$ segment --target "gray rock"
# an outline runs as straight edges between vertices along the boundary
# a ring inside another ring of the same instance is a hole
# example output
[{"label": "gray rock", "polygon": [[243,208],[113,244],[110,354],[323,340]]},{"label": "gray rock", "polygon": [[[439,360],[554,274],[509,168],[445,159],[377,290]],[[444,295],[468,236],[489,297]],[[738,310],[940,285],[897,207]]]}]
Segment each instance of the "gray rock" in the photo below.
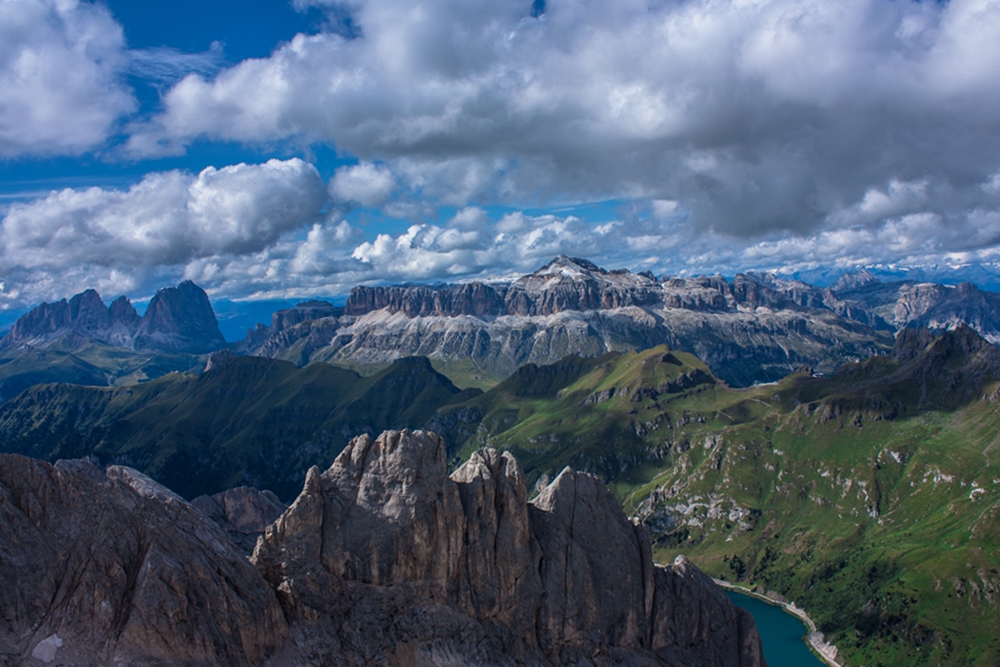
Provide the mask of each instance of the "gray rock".
[{"label": "gray rock", "polygon": [[9,585],[0,586],[0,664],[9,667],[53,662],[77,665],[249,665],[259,664],[283,644],[287,625],[273,591],[219,528],[174,494],[136,471],[119,467],[103,471],[83,461],[59,461],[55,466],[16,455],[0,455],[0,571]]},{"label": "gray rock", "polygon": [[42,303],[18,319],[7,335],[0,339],[0,352],[7,353],[35,348],[42,349],[61,343],[79,347],[93,341],[127,349],[175,352],[206,353],[226,347],[226,341],[219,330],[216,318],[206,293],[191,281],[185,281],[178,286],[159,290],[150,302],[145,315],[140,317],[126,297],[118,297],[108,308],[95,290],[89,289],[66,300],[53,303]]},{"label": "gray rock", "polygon": [[209,496],[200,496],[192,500],[191,504],[203,512],[224,530],[235,545],[248,556],[254,551],[258,537],[262,535],[267,526],[274,522],[288,508],[274,493],[243,486],[234,488]]},{"label": "gray rock", "polygon": [[864,305],[798,281],[782,281],[770,275],[736,275],[730,282],[720,276],[659,280],[646,273],[634,274],[624,269],[608,271],[582,259],[560,256],[545,266],[510,283],[472,283],[460,285],[356,287],[343,310],[296,308],[276,313],[271,327],[252,332],[239,348],[243,353],[286,359],[301,365],[317,361],[354,364],[385,364],[404,356],[422,355],[448,363],[472,363],[485,374],[501,380],[526,363],[551,364],[569,355],[598,356],[610,350],[642,350],[662,344],[697,354],[723,380],[737,387],[781,378],[805,363],[827,373],[847,360],[888,351],[892,337],[869,326],[891,327]]},{"label": "gray rock", "polygon": [[444,441],[430,432],[389,431],[374,439],[357,437],[325,473],[310,469],[303,492],[283,516],[267,529],[251,558],[277,592],[292,626],[289,643],[275,662],[342,665],[449,664],[710,665],[755,666],[764,664],[752,618],[732,605],[714,583],[685,560],[669,568],[653,567],[648,529],[628,522],[613,497],[596,478],[567,469],[529,505],[522,469],[511,455],[483,449],[448,477]]}]

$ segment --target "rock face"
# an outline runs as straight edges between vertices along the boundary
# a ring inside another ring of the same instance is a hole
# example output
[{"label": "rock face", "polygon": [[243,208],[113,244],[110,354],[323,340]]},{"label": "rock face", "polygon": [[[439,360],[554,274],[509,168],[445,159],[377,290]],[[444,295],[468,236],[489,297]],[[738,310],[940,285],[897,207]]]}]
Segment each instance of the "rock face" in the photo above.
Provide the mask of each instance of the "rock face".
[{"label": "rock face", "polygon": [[648,529],[630,522],[596,478],[566,470],[530,504],[520,466],[511,455],[483,449],[448,477],[444,442],[433,433],[390,431],[373,440],[364,435],[354,440],[325,474],[311,468],[301,495],[260,540],[252,559],[277,593],[293,630],[278,662],[321,665],[432,665],[459,664],[756,666],[765,664],[752,618],[734,606],[710,580],[682,558],[668,568],[653,566]]},{"label": "rock face", "polygon": [[253,552],[258,538],[268,526],[283,514],[287,507],[274,493],[266,490],[262,491],[249,487],[242,486],[234,488],[209,496],[200,496],[192,500],[191,504],[203,512],[224,530],[235,545],[248,556]]},{"label": "rock face", "polygon": [[804,364],[831,371],[845,360],[887,351],[892,337],[837,314],[823,305],[823,291],[801,283],[768,284],[765,276],[738,276],[729,282],[720,277],[658,280],[650,274],[604,270],[585,260],[560,256],[539,270],[509,283],[354,288],[342,313],[332,307],[317,319],[301,319],[303,308],[286,318],[277,314],[271,328],[254,330],[241,347],[245,353],[287,359],[301,365],[313,361],[385,363],[401,356],[423,355],[449,363],[470,364],[495,379],[503,379],[525,363],[550,364],[570,354],[593,357],[610,351],[642,350],[662,344],[697,354],[722,379],[737,386],[778,379]]},{"label": "rock face", "polygon": [[893,333],[904,327],[926,326],[951,329],[965,322],[993,343],[1000,342],[1000,295],[965,284],[955,287],[910,281],[881,283],[867,271],[846,275],[827,289],[766,274],[738,274],[730,280],[717,276],[657,279],[649,272],[608,271],[582,259],[560,256],[535,272],[510,282],[425,286],[354,287],[344,309],[320,302],[309,302],[275,314],[271,327],[258,326],[240,346],[244,353],[290,360],[301,365],[315,361],[383,364],[401,356],[422,355],[464,368],[470,364],[496,381],[505,378],[525,363],[550,364],[570,354],[593,357],[608,351],[642,350],[662,344],[697,354],[717,376],[735,387],[776,380],[804,365],[829,374],[846,361],[889,352]]},{"label": "rock face", "polygon": [[7,584],[0,587],[0,665],[74,664],[79,666],[121,664],[251,665],[259,664],[282,645],[287,625],[273,591],[217,526],[173,493],[131,469],[111,466],[106,472],[80,460],[52,465],[15,455],[0,455],[0,569]]},{"label": "rock face", "polygon": [[0,343],[0,351],[6,352],[35,348],[44,348],[60,342],[68,342],[72,349],[92,341],[128,349],[201,354],[226,347],[226,342],[221,334],[206,292],[190,281],[186,281],[176,287],[161,289],[152,299],[145,315],[141,318],[125,296],[118,297],[110,306],[105,306],[98,292],[90,289],[71,298],[54,303],[43,303],[20,318]]},{"label": "rock face", "polygon": [[219,329],[215,315],[206,293],[189,279],[176,287],[160,289],[151,301],[136,331],[134,344],[137,349],[150,349],[159,351],[204,353],[224,347],[226,343]]},{"label": "rock face", "polygon": [[387,431],[375,440],[359,436],[325,473],[311,468],[299,499],[264,531],[249,563],[214,521],[243,536],[255,532],[282,507],[272,496],[250,489],[236,489],[189,503],[134,470],[116,466],[103,470],[81,460],[48,464],[16,455],[0,455],[0,573],[18,585],[0,587],[0,666],[49,664],[158,666],[293,666],[614,665],[697,667],[756,667],[765,665],[752,617],[733,606],[716,586],[683,557],[667,568],[652,565],[649,530],[626,519],[612,497],[596,479],[567,469],[530,504],[520,464],[508,454],[483,449],[448,477],[443,441],[431,432]]}]

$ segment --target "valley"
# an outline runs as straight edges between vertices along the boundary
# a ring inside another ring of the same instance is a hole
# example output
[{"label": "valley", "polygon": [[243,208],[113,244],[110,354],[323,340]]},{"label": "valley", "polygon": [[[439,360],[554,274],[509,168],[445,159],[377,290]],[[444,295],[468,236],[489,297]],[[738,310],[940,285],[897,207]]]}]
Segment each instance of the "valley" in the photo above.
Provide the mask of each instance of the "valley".
[{"label": "valley", "polygon": [[[806,608],[846,665],[994,665],[1000,658],[1000,530],[1000,352],[994,295],[966,287],[882,283],[858,273],[824,289],[764,276],[670,280],[598,268],[581,260],[558,258],[537,272],[507,285],[357,288],[343,308],[313,300],[276,313],[238,345],[220,344],[207,309],[191,321],[177,301],[168,301],[150,335],[116,339],[92,296],[28,317],[4,343],[4,402],[0,404],[0,449],[51,462],[68,459],[132,467],[188,499],[244,486],[273,491],[275,507],[296,499],[310,466],[327,469],[356,436],[392,429],[425,429],[443,436],[449,470],[456,470],[486,446],[518,458],[529,497],[541,493],[568,467],[603,481],[630,515],[650,529],[654,560],[664,564],[686,555],[709,575]],[[254,539],[230,532],[247,550]]]}]

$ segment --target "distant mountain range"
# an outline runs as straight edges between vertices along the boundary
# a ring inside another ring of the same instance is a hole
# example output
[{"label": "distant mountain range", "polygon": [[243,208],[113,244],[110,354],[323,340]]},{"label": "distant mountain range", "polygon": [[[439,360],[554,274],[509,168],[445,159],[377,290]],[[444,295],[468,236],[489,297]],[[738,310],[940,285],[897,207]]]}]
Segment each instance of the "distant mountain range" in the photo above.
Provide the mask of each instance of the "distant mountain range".
[{"label": "distant mountain range", "polygon": [[6,400],[34,385],[55,382],[102,386],[134,383],[161,376],[172,371],[199,372],[205,367],[204,354],[226,347],[207,294],[190,280],[177,286],[161,289],[150,302],[144,315],[140,317],[126,296],[120,296],[107,307],[94,289],[54,303],[43,303],[20,318],[0,341],[0,400]]},{"label": "distant mountain range", "polygon": [[219,330],[215,315],[206,292],[189,280],[176,286],[159,290],[151,300],[144,315],[140,317],[127,297],[121,295],[107,307],[93,288],[55,303],[43,303],[20,318],[0,341],[0,354],[27,349],[44,349],[58,344],[70,346],[96,342],[119,348],[141,351],[202,354],[223,348],[227,344]]},{"label": "distant mountain range", "polygon": [[883,283],[867,272],[846,275],[828,289],[777,278],[770,274],[739,274],[734,277],[656,278],[653,274],[603,269],[585,260],[560,256],[539,270],[508,283],[469,283],[460,285],[355,287],[343,308],[318,300],[276,312],[270,326],[258,325],[238,347],[242,353],[290,360],[301,365],[319,360],[356,367],[387,363],[402,356],[425,355],[461,386],[490,387],[525,363],[549,364],[571,354],[594,357],[609,351],[643,350],[661,344],[694,353],[708,364],[716,376],[735,387],[774,381],[803,366],[828,374],[842,363],[890,351],[894,333],[904,327],[952,328],[964,322],[992,342],[1000,342],[1000,296],[966,283],[955,287],[906,281]]},{"label": "distant mountain range", "polygon": [[844,362],[889,352],[896,332],[905,327],[953,328],[965,323],[993,343],[1000,342],[1000,294],[984,291],[969,282],[953,286],[911,281],[882,282],[869,271],[845,274],[827,288],[777,278],[772,274],[739,274],[734,277],[658,278],[649,272],[608,271],[582,259],[560,256],[539,270],[510,282],[354,287],[344,307],[314,300],[275,312],[269,326],[260,324],[235,346],[225,343],[206,293],[190,281],[158,292],[141,318],[124,296],[106,306],[93,289],[54,304],[43,304],[23,316],[0,342],[0,397],[7,398],[36,382],[65,381],[87,384],[126,384],[174,370],[198,370],[200,362],[192,357],[232,346],[239,354],[287,360],[301,366],[321,360],[369,374],[402,357],[425,356],[460,386],[492,387],[526,363],[549,364],[572,354],[593,358],[609,351],[643,350],[662,344],[697,355],[722,380],[735,387],[775,381],[804,366],[827,375]]}]

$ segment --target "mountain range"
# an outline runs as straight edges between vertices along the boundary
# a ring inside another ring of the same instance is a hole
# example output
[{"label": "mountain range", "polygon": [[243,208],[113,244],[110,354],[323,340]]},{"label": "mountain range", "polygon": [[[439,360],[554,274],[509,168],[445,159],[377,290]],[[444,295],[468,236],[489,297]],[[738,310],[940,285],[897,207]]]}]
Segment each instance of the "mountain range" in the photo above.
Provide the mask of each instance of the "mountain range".
[{"label": "mountain range", "polygon": [[890,351],[894,333],[905,327],[953,328],[964,322],[992,342],[1000,341],[1000,296],[966,283],[955,287],[906,281],[883,283],[867,272],[846,275],[828,289],[777,278],[770,274],[739,274],[730,280],[720,277],[658,278],[647,272],[634,274],[624,269],[608,271],[585,260],[560,256],[535,272],[511,282],[426,286],[355,287],[343,308],[315,300],[275,313],[270,326],[258,325],[238,347],[242,353],[290,360],[300,365],[322,361],[359,368],[385,364],[400,356],[423,355],[461,386],[488,388],[526,363],[549,364],[572,354],[591,357],[610,351],[643,350],[662,344],[698,355],[718,377],[734,387],[775,381],[805,365],[827,374],[843,363]]},{"label": "mountain range", "polygon": [[54,382],[101,386],[134,384],[172,372],[200,372],[205,366],[204,354],[226,347],[207,294],[192,282],[186,281],[179,285],[157,291],[141,318],[126,296],[118,297],[107,307],[94,289],[54,303],[43,303],[20,318],[0,341],[0,400],[6,400],[35,385]]},{"label": "mountain range", "polygon": [[152,298],[144,315],[140,317],[127,297],[121,295],[107,307],[93,288],[55,303],[43,303],[18,319],[7,335],[0,339],[0,353],[16,350],[47,348],[56,344],[81,345],[91,342],[103,343],[113,347],[142,351],[203,354],[226,346],[207,294],[190,280],[159,290]]},{"label": "mountain range", "polygon": [[[655,561],[666,564],[685,554],[708,573],[805,606],[848,664],[997,664],[1000,582],[1000,467],[994,451],[1000,426],[1000,351],[997,342],[997,296],[969,285],[945,286],[911,282],[882,283],[866,271],[847,275],[823,289],[766,275],[663,280],[562,257],[513,283],[356,288],[343,308],[315,300],[278,312],[240,345],[241,357],[226,348],[208,355],[136,349],[143,345],[178,350],[180,337],[217,344],[206,299],[192,298],[201,316],[182,326],[185,298],[164,297],[141,330],[122,305],[100,310],[95,294],[44,308],[15,327],[1,371],[57,359],[48,369],[86,377],[86,359],[119,359],[122,369],[144,354],[147,365],[116,386],[37,384],[0,404],[0,449],[48,461],[86,458],[91,479],[128,465],[192,501],[238,551],[249,552],[261,541],[275,545],[262,575],[279,595],[286,624],[343,613],[310,598],[311,561],[292,567],[283,553],[316,546],[282,547],[279,533],[304,539],[324,526],[317,509],[344,505],[323,495],[342,483],[317,476],[299,493],[309,465],[329,466],[384,429],[425,428],[443,436],[435,457],[457,470],[485,447],[516,456],[526,495],[545,494],[567,466],[608,486],[622,505],[650,531]],[[338,551],[322,567],[335,578],[354,577],[361,565]],[[190,283],[166,294],[181,297],[201,292]],[[793,371],[772,384],[758,382],[793,367]],[[271,648],[246,643],[246,652],[278,650]],[[687,342],[681,347],[661,342],[672,336]],[[345,459],[337,479],[350,477]],[[479,461],[493,471],[498,460]]]},{"label": "mountain range", "polygon": [[[243,484],[274,490],[283,501],[292,500],[311,461],[332,462],[355,434],[376,434],[384,425],[435,430],[443,436],[449,465],[458,466],[483,447],[507,451],[522,461],[527,494],[541,493],[567,466],[607,483],[629,514],[639,517],[652,533],[656,562],[667,563],[683,553],[709,573],[805,606],[848,664],[996,664],[1000,648],[993,629],[1000,620],[1000,531],[1000,465],[994,453],[1000,425],[1000,350],[967,326],[950,331],[901,329],[890,353],[845,364],[832,375],[819,377],[805,368],[776,383],[734,390],[694,355],[661,346],[640,352],[566,358],[552,365],[528,364],[485,393],[475,389],[460,391],[424,358],[402,359],[369,378],[319,362],[302,368],[277,359],[230,357],[200,376],[176,374],[132,387],[102,388],[50,385],[37,387],[0,406],[0,448],[49,460],[81,456],[102,465],[124,462],[143,470],[190,498]],[[225,498],[209,502],[206,511],[221,514]]]},{"label": "mountain range", "polygon": [[198,371],[205,361],[196,356],[232,347],[238,354],[288,360],[301,367],[319,360],[370,374],[405,356],[424,356],[461,387],[489,388],[526,363],[550,364],[572,354],[593,358],[609,351],[643,350],[662,344],[698,355],[718,378],[736,387],[775,381],[804,366],[826,375],[843,363],[890,351],[895,333],[905,327],[953,328],[966,323],[991,342],[1000,342],[1000,295],[964,283],[954,286],[909,281],[881,282],[868,271],[845,274],[827,289],[769,274],[738,274],[733,277],[659,278],[648,272],[603,269],[583,259],[560,256],[539,270],[510,282],[476,282],[454,285],[412,285],[354,288],[343,307],[315,299],[275,312],[269,325],[260,324],[235,346],[224,342],[206,293],[190,281],[158,291],[141,318],[124,296],[105,306],[93,289],[54,304],[43,304],[23,316],[0,342],[0,398],[9,398],[32,384],[55,381],[100,385],[137,383],[173,371]]}]

